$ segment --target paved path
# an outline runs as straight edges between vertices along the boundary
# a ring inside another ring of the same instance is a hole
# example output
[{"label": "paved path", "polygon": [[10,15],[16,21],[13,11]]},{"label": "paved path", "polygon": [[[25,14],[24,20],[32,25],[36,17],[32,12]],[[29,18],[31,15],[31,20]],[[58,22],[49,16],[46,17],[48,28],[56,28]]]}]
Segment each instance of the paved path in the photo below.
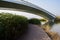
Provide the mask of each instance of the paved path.
[{"label": "paved path", "polygon": [[29,24],[29,28],[27,33],[18,40],[51,40],[48,36],[44,31],[44,30],[36,25]]}]

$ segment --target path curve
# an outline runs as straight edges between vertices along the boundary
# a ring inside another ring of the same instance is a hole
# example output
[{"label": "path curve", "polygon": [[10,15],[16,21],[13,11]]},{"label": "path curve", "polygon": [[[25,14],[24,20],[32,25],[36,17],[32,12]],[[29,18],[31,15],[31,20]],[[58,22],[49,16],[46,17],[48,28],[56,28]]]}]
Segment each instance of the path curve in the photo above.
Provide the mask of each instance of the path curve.
[{"label": "path curve", "polygon": [[48,36],[44,31],[43,29],[36,25],[30,24],[29,24],[28,28],[29,28],[27,33],[22,36],[19,40],[51,40]]}]

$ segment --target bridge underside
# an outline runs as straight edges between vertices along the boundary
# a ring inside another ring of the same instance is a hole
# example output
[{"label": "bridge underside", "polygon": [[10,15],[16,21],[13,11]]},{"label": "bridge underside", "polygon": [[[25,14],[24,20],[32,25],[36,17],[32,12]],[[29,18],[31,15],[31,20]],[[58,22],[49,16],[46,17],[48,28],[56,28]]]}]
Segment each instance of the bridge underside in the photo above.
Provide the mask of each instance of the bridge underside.
[{"label": "bridge underside", "polygon": [[12,2],[0,1],[0,7],[8,8],[15,9],[21,11],[32,13],[43,17],[47,19],[52,21],[53,20],[55,19],[55,16],[49,12],[43,9],[32,4],[27,2],[15,3],[17,2]]}]

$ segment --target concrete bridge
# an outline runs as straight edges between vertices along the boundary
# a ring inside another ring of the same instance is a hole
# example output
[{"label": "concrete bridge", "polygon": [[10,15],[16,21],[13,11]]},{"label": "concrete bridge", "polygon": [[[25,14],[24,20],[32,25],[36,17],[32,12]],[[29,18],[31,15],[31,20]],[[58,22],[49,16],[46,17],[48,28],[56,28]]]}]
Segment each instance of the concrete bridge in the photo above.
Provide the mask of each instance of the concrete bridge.
[{"label": "concrete bridge", "polygon": [[[18,1],[9,1],[9,0],[6,1],[0,1],[0,7],[2,10],[4,8],[7,8],[3,10],[9,9],[9,10],[12,9],[12,10],[19,10],[19,11],[24,11],[24,12],[32,13],[41,16],[49,20],[50,21],[54,22],[55,18],[56,18],[55,15],[52,14],[53,14],[31,3],[25,1],[20,1],[18,2]],[[1,8],[2,7],[2,8]]]}]

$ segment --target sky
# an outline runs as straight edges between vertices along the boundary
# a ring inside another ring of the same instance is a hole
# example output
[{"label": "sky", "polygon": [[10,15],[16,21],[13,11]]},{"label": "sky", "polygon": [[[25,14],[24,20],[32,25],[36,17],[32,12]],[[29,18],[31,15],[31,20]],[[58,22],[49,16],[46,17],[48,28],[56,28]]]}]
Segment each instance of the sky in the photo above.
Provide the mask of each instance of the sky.
[{"label": "sky", "polygon": [[6,10],[0,10],[0,14],[2,12],[7,13],[16,14],[17,15],[21,15],[27,17],[28,19],[32,18],[36,18],[40,19],[41,18],[42,20],[43,17],[36,15],[35,15],[31,13],[24,12],[18,11]]},{"label": "sky", "polygon": [[[60,16],[60,0],[25,0],[23,1],[27,1],[40,7],[48,11],[57,16]],[[30,15],[25,15],[31,18],[32,16],[33,18],[33,16],[29,14]],[[19,0],[8,0],[11,1],[21,1]],[[34,17],[35,17],[35,16],[34,15]],[[36,17],[37,17],[37,16],[36,15]],[[38,16],[38,18],[39,18],[39,17]]]},{"label": "sky", "polygon": [[25,0],[32,3],[48,11],[57,16],[60,16],[60,0]]}]

